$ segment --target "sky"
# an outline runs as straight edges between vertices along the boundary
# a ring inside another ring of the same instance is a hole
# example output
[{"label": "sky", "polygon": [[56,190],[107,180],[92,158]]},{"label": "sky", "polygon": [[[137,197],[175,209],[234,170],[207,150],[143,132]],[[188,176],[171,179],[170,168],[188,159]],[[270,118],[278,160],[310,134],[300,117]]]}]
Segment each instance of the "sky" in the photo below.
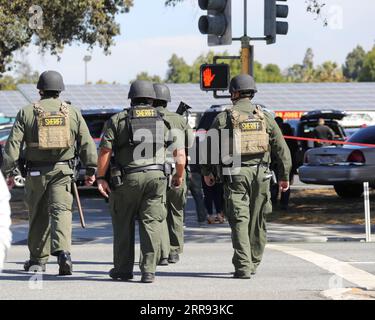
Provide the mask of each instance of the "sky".
[{"label": "sky", "polygon": [[[106,56],[100,48],[96,48],[91,52],[87,52],[87,46],[76,44],[65,48],[60,61],[48,54],[43,56],[38,53],[38,48],[32,45],[26,51],[26,57],[34,69],[40,72],[51,69],[61,71],[67,84],[84,84],[84,66],[83,57],[89,53],[93,58],[88,64],[88,81],[95,82],[101,79],[109,82],[128,83],[140,72],[145,71],[152,75],[156,74],[164,78],[167,70],[167,62],[173,53],[183,57],[187,63],[191,63],[201,54],[213,49],[217,52],[228,51],[236,55],[240,49],[240,42],[234,42],[231,46],[208,47],[206,36],[200,34],[198,27],[198,18],[206,13],[199,8],[197,0],[188,0],[174,7],[164,7],[164,0],[135,0],[135,5],[129,13],[117,16],[117,21],[121,27],[121,35],[115,38],[116,45],[111,49],[112,55]],[[289,32],[287,36],[278,36],[276,44],[267,46],[264,42],[255,41],[255,59],[263,64],[272,63],[278,64],[283,70],[292,64],[301,63],[307,48],[312,47],[315,57],[315,64],[320,64],[328,59],[343,64],[347,55],[358,43],[369,51],[375,43],[375,28],[374,24],[375,8],[375,0],[326,0],[327,4],[322,15],[327,18],[330,26],[324,27],[321,20],[306,12],[305,0],[288,0],[289,9]],[[263,0],[248,0],[248,32],[250,36],[263,36]],[[233,37],[237,37],[243,34],[243,0],[232,0]]]}]

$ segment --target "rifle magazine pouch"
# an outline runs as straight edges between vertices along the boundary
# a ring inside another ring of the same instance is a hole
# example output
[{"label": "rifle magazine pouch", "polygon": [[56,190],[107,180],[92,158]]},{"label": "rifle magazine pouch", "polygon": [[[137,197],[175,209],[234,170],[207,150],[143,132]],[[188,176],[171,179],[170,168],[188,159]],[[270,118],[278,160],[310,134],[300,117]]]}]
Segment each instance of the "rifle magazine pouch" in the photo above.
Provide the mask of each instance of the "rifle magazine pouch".
[{"label": "rifle magazine pouch", "polygon": [[38,138],[38,148],[42,150],[56,150],[67,149],[71,147],[70,126],[69,113],[68,106],[63,102],[60,108],[60,111],[56,112],[45,112],[41,105],[38,103],[34,104],[34,109],[37,114]]}]

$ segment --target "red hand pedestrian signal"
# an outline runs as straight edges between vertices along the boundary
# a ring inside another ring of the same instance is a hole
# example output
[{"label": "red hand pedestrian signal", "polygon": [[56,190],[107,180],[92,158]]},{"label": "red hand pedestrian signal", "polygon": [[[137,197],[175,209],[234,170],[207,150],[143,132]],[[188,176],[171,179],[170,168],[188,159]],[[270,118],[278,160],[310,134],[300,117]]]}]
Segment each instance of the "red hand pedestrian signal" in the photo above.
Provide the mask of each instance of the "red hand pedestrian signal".
[{"label": "red hand pedestrian signal", "polygon": [[230,76],[229,73],[229,65],[225,64],[203,64],[200,69],[200,79],[201,89],[205,91],[216,91],[221,90],[223,91],[228,89]]},{"label": "red hand pedestrian signal", "polygon": [[207,87],[211,87],[212,83],[215,78],[216,75],[214,74],[212,74],[212,69],[208,67],[208,68],[205,69],[203,73],[203,78],[204,86]]}]

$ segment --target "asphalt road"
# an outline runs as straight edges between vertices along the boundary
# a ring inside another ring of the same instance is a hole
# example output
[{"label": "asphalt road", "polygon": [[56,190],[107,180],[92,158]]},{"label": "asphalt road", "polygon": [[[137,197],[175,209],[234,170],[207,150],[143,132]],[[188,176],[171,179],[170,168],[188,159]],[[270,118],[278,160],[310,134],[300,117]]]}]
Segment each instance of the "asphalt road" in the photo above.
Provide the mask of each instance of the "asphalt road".
[{"label": "asphalt road", "polygon": [[[140,273],[137,263],[134,268],[135,278],[130,282],[114,282],[108,276],[108,272],[112,265],[112,236],[111,223],[107,205],[103,200],[88,194],[83,200],[89,229],[81,230],[76,213],[74,219],[74,244],[72,252],[74,264],[74,275],[69,277],[56,277],[58,267],[54,258],[49,262],[46,274],[33,276],[22,271],[22,265],[28,254],[26,245],[27,225],[23,224],[13,226],[14,242],[8,257],[4,272],[0,276],[0,299],[175,299],[185,300],[272,299],[342,299],[375,298],[375,243],[363,243],[363,227],[339,226],[289,226],[278,224],[269,224],[269,241],[263,261],[256,276],[249,280],[238,280],[232,278],[233,267],[231,263],[232,252],[229,227],[225,224],[199,227],[191,202],[189,202],[186,218],[186,241],[185,250],[179,263],[165,267],[158,267],[156,283],[152,284],[140,284]],[[137,257],[140,250],[137,244]]]}]

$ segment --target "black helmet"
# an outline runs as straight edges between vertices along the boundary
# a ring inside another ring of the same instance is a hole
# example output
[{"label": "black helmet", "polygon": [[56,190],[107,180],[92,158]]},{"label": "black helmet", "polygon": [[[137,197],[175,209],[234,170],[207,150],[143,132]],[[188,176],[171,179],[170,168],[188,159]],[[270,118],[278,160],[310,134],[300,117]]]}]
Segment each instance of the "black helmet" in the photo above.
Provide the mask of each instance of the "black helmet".
[{"label": "black helmet", "polygon": [[61,74],[55,71],[45,71],[40,75],[39,80],[37,84],[37,89],[45,91],[58,91],[60,92],[65,90],[65,86],[63,80],[63,78]]},{"label": "black helmet", "polygon": [[136,80],[136,81],[132,83],[129,91],[128,98],[130,99],[141,98],[145,98],[156,99],[156,96],[153,84],[149,81],[140,80]]},{"label": "black helmet", "polygon": [[236,92],[251,91],[255,93],[257,92],[256,84],[255,83],[254,78],[249,75],[246,74],[242,74],[233,78],[230,83],[230,87],[229,89],[230,93]]},{"label": "black helmet", "polygon": [[163,84],[153,84],[156,96],[156,99],[159,100],[167,102],[171,102],[171,96],[170,91],[167,85]]}]

